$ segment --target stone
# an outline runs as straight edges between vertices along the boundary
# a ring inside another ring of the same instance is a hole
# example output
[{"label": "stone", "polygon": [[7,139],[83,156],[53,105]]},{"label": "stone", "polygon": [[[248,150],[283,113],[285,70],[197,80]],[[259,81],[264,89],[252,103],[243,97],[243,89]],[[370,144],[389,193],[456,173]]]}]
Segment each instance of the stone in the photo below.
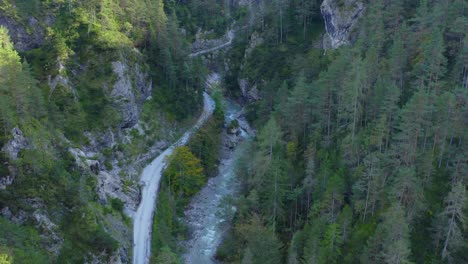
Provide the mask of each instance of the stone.
[{"label": "stone", "polygon": [[21,210],[16,213],[17,214],[12,213],[9,207],[5,207],[0,211],[0,215],[4,217],[12,222],[16,224],[22,224],[26,222],[27,220],[27,214],[25,211]]},{"label": "stone", "polygon": [[[28,139],[24,136],[22,131],[18,127],[14,127],[11,132],[13,138],[6,143],[1,150],[12,160],[17,160],[20,152],[25,149],[29,149],[30,145]],[[7,161],[5,164],[9,171],[9,175],[3,176],[5,175],[0,175],[0,190],[5,189],[9,185],[13,184],[14,180],[18,173],[16,167],[11,165]]]},{"label": "stone", "polygon": [[8,162],[5,162],[6,167],[7,166],[9,173],[9,175],[4,175],[6,176],[0,175],[0,190],[5,190],[9,185],[13,184],[14,180],[16,177],[18,173],[16,167],[11,165],[8,165]]},{"label": "stone", "polygon": [[13,139],[9,140],[4,146],[2,149],[7,155],[9,158],[13,160],[17,160],[19,152],[24,149],[29,149],[30,147],[28,140],[24,137],[23,132],[17,127],[16,127],[12,129],[11,133],[13,137]]},{"label": "stone", "polygon": [[321,6],[321,13],[324,19],[328,39],[323,40],[325,48],[330,47],[334,49],[350,43],[352,37],[352,33],[358,21],[364,10],[364,6],[362,2],[358,0],[324,0]]},{"label": "stone", "polygon": [[256,47],[261,45],[264,43],[264,39],[261,37],[259,33],[255,31],[255,32],[252,33],[250,37],[249,44],[245,51],[244,58],[247,58],[252,52]]},{"label": "stone", "polygon": [[112,62],[112,68],[114,73],[117,77],[117,81],[114,84],[110,94],[115,108],[119,111],[123,119],[121,125],[121,129],[131,128],[137,124],[139,120],[139,117],[143,104],[151,94],[152,86],[152,82],[147,80],[147,74],[141,71],[141,70],[137,63],[133,68],[129,67],[127,62],[123,59],[120,61],[116,61]]},{"label": "stone", "polygon": [[132,186],[127,186],[125,191],[122,182],[120,175],[111,174],[105,171],[100,171],[98,175],[98,180],[97,193],[99,198],[102,203],[107,204],[108,197],[117,198],[124,202],[127,209],[131,211],[136,211],[138,205],[140,193],[139,194],[139,189]]},{"label": "stone", "polygon": [[240,135],[241,133],[240,127],[231,127],[233,128],[228,128],[227,133],[233,135]]},{"label": "stone", "polygon": [[260,100],[261,98],[259,94],[259,92],[256,85],[252,85],[248,80],[244,79],[239,79],[238,82],[242,95],[248,102],[252,102]]},{"label": "stone", "polygon": [[7,219],[11,219],[12,215],[12,213],[9,208],[10,207],[5,207],[0,211],[0,215],[6,218]]},{"label": "stone", "polygon": [[[34,17],[29,17],[24,25],[18,21],[8,16],[0,11],[0,25],[5,27],[8,29],[10,37],[13,43],[16,50],[21,51],[27,51],[36,48],[40,46],[44,43],[45,39],[45,30],[40,24],[38,20]],[[55,22],[55,18],[47,17],[47,23],[52,24]]]}]

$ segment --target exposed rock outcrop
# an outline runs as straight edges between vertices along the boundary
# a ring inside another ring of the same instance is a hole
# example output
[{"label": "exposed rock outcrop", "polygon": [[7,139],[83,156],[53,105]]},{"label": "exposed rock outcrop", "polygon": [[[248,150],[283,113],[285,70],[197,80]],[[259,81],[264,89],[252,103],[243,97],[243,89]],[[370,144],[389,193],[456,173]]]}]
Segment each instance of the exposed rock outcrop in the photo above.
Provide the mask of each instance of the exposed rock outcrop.
[{"label": "exposed rock outcrop", "polygon": [[[18,155],[22,150],[30,148],[30,144],[27,138],[24,136],[22,131],[18,127],[14,127],[11,132],[13,138],[6,143],[1,150],[9,157],[9,159],[14,161],[18,159]],[[9,173],[8,175],[0,175],[0,189],[6,189],[6,187],[12,184],[17,174],[17,170],[15,166],[10,165],[9,166],[7,162],[7,165]]]},{"label": "exposed rock outcrop", "polygon": [[6,189],[6,187],[12,184],[16,176],[16,171],[15,167],[11,166],[8,166],[8,167],[10,174],[5,176],[1,175],[0,178],[0,190],[2,190]]},{"label": "exposed rock outcrop", "polygon": [[138,205],[139,201],[140,192],[138,188],[134,186],[125,186],[122,178],[118,175],[113,175],[105,171],[100,171],[98,175],[98,183],[97,192],[100,199],[107,202],[108,197],[112,198],[116,198],[124,202],[127,208],[133,211],[135,211]]},{"label": "exposed rock outcrop", "polygon": [[51,221],[47,213],[44,209],[37,208],[32,215],[32,217],[34,220],[38,229],[42,231],[41,234],[41,238],[46,241],[45,248],[51,253],[56,257],[60,252],[61,247],[63,243],[63,239],[58,234],[58,227],[55,223]]},{"label": "exposed rock outcrop", "polygon": [[122,262],[121,255],[119,251],[116,252],[110,256],[109,257],[107,252],[101,252],[101,254],[97,255],[93,255],[87,256],[85,261],[84,264],[102,264],[106,263],[111,264],[116,264],[129,263],[127,262]]},{"label": "exposed rock outcrop", "polygon": [[28,140],[24,137],[23,133],[18,127],[14,127],[11,132],[13,137],[13,139],[9,140],[2,149],[9,157],[9,158],[13,160],[17,160],[18,159],[18,155],[21,150],[26,149],[30,147],[29,144]]},{"label": "exposed rock outcrop", "polygon": [[251,84],[248,80],[244,79],[239,79],[238,82],[242,95],[248,102],[252,102],[260,100],[261,98],[256,84]]},{"label": "exposed rock outcrop", "polygon": [[327,37],[324,41],[324,48],[336,48],[342,45],[348,44],[352,38],[353,31],[364,9],[364,6],[362,2],[358,0],[324,0],[321,6],[321,12],[325,22]]},{"label": "exposed rock outcrop", "polygon": [[264,39],[261,37],[259,33],[255,31],[251,34],[249,44],[245,51],[244,58],[247,58],[257,46],[261,45],[264,43]]},{"label": "exposed rock outcrop", "polygon": [[9,207],[5,207],[0,210],[0,216],[2,216],[16,224],[23,224],[27,222],[33,223],[40,232],[41,240],[48,252],[55,256],[57,256],[60,252],[60,250],[64,240],[59,235],[59,227],[51,220],[47,211],[44,203],[41,199],[37,198],[33,198],[29,199],[26,199],[26,203],[30,205],[34,211],[32,214],[26,212],[21,210],[15,213],[12,212]]},{"label": "exposed rock outcrop", "polygon": [[23,210],[18,211],[15,215],[12,211],[11,211],[9,207],[5,207],[0,210],[0,215],[5,218],[16,224],[21,224],[25,223],[28,219],[28,214]]},{"label": "exposed rock outcrop", "polygon": [[[147,77],[145,73],[141,72],[137,63],[132,69],[126,62],[127,61],[124,60],[112,62],[112,68],[117,77],[117,81],[115,83],[111,92],[111,96],[114,100],[115,105],[122,115],[123,120],[120,128],[130,128],[137,124],[139,119],[139,116],[143,102],[150,96],[152,87],[151,81],[147,81]],[[132,82],[136,86],[133,88]]]},{"label": "exposed rock outcrop", "polygon": [[[15,19],[9,17],[1,12],[0,13],[0,26],[3,26],[7,28],[12,41],[16,50],[21,51],[25,51],[33,49],[38,47],[44,43],[45,37],[45,31],[44,27],[39,20],[34,17],[29,17],[25,23],[21,23]],[[55,18],[52,16],[46,16],[44,19],[43,24],[51,26],[55,22]]]},{"label": "exposed rock outcrop", "polygon": [[[47,83],[50,89],[48,97],[50,101],[56,88],[60,86],[64,88],[73,95],[74,99],[77,100],[78,96],[76,90],[74,89],[72,84],[68,76],[65,74],[66,70],[65,66],[63,62],[60,58],[57,58],[57,62],[58,70],[59,74],[55,76],[49,75],[48,74],[48,78]],[[75,73],[77,72],[75,71],[71,71]]]},{"label": "exposed rock outcrop", "polygon": [[[243,98],[247,100],[248,102],[252,102],[260,100],[261,98],[259,90],[257,88],[257,84],[251,83],[248,79],[242,78],[238,78],[238,84]],[[264,43],[264,40],[258,32],[254,31],[249,38],[249,42],[246,49],[244,53],[244,60],[248,58],[255,49],[256,48]],[[241,69],[243,69],[245,65],[241,64]]]}]

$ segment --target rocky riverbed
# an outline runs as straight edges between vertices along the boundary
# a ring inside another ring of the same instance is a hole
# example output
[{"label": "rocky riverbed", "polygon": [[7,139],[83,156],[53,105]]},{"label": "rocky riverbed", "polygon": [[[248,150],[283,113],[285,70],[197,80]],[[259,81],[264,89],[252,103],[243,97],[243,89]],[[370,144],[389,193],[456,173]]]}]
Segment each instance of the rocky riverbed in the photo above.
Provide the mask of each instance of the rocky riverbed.
[{"label": "rocky riverbed", "polygon": [[[238,184],[235,173],[235,166],[237,158],[243,151],[242,142],[246,140],[254,133],[245,119],[243,115],[243,109],[236,103],[229,100],[224,100],[225,118],[225,128],[223,134],[223,142],[218,173],[216,177],[210,178],[206,185],[192,200],[185,212],[185,222],[189,228],[191,234],[188,240],[182,243],[187,250],[183,260],[188,264],[209,263],[215,263],[214,257],[216,250],[223,238],[224,233],[229,229],[233,214],[236,210],[225,201],[235,194],[238,189]],[[233,122],[239,126],[235,126],[229,125]]]}]

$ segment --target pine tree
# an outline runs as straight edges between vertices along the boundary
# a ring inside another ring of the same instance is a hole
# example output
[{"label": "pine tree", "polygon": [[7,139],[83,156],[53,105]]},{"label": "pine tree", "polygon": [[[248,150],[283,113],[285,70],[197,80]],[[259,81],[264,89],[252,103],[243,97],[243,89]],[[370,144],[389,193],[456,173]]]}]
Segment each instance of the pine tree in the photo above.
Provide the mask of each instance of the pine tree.
[{"label": "pine tree", "polygon": [[416,176],[415,167],[400,167],[394,176],[391,194],[399,203],[406,211],[408,220],[412,220],[424,207],[424,193],[422,187],[423,186],[421,180]]},{"label": "pine tree", "polygon": [[341,176],[336,174],[331,176],[328,182],[326,190],[321,201],[321,206],[320,215],[326,219],[330,223],[336,222],[339,214],[344,203],[344,182]]},{"label": "pine tree", "polygon": [[388,53],[387,63],[388,67],[388,73],[392,81],[399,87],[400,91],[404,90],[403,89],[405,78],[405,65],[407,64],[408,56],[408,52],[406,47],[404,38],[407,34],[407,28],[404,23],[396,33]]},{"label": "pine tree", "polygon": [[427,92],[421,90],[417,92],[403,108],[400,113],[400,121],[397,125],[398,132],[395,136],[395,140],[393,150],[401,162],[406,165],[411,165],[415,162],[418,152],[418,147],[422,146],[421,142],[425,142],[425,140],[428,135],[429,130],[428,129],[431,125],[430,115],[432,111],[432,106],[429,95]]},{"label": "pine tree", "polygon": [[276,236],[272,229],[268,228],[263,225],[258,217],[253,216],[249,223],[245,225],[239,227],[239,231],[243,236],[245,238],[247,247],[244,251],[244,255],[242,263],[251,264],[261,264],[266,263],[277,264],[281,263],[282,258],[281,257],[280,250],[283,245]]},{"label": "pine tree", "polygon": [[[303,72],[301,73],[288,99],[286,107],[285,120],[286,120],[291,133],[298,138],[305,138],[310,117],[309,96],[310,86],[306,83],[306,79]],[[295,117],[297,118],[290,118]]]},{"label": "pine tree", "polygon": [[[379,226],[376,232],[382,231],[385,237],[383,242],[383,251],[381,252],[384,262],[390,264],[410,264],[409,257],[411,252],[410,247],[409,235],[410,229],[403,208],[397,204],[393,204],[384,215],[384,221]],[[379,230],[380,226],[382,230]]]},{"label": "pine tree", "polygon": [[437,228],[442,235],[440,238],[442,240],[441,259],[447,259],[451,262],[455,263],[452,254],[458,249],[463,247],[464,239],[464,228],[467,220],[465,213],[466,207],[468,200],[465,186],[461,180],[452,186],[452,188],[445,200],[445,207],[440,216],[441,219],[440,224]]},{"label": "pine tree", "polygon": [[354,206],[358,212],[362,213],[362,221],[365,221],[368,213],[373,215],[377,204],[380,199],[380,195],[383,182],[383,173],[380,168],[380,161],[379,156],[375,153],[370,153],[364,160],[364,169],[362,175],[353,187],[353,194]]},{"label": "pine tree", "polygon": [[415,74],[417,81],[417,87],[420,89],[424,89],[428,91],[440,92],[440,82],[446,71],[447,58],[444,56],[445,48],[443,37],[443,31],[437,27],[433,27],[427,39],[422,43],[420,52],[418,55],[419,62],[415,65]]},{"label": "pine tree", "polygon": [[353,144],[359,127],[361,116],[362,110],[362,99],[364,90],[368,88],[365,82],[367,78],[365,70],[364,72],[363,62],[361,58],[354,58],[352,62],[352,66],[351,70],[347,74],[347,78],[344,83],[344,87],[342,87],[342,91],[340,93],[341,107],[338,114],[339,119],[343,126],[347,127],[351,134],[351,141]]},{"label": "pine tree", "polygon": [[298,17],[298,22],[302,25],[303,31],[303,39],[306,40],[307,31],[307,27],[310,23],[311,18],[316,14],[317,5],[318,5],[317,1],[313,0],[300,0],[297,7],[295,7],[296,16]]}]

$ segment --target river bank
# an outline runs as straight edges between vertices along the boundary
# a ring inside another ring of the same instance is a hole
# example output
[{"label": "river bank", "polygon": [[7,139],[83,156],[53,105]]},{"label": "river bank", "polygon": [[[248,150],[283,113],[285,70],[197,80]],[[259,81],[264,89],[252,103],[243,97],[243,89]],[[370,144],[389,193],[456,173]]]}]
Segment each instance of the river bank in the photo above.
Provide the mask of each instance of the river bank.
[{"label": "river bank", "polygon": [[226,201],[235,194],[238,189],[239,185],[235,175],[236,169],[235,163],[238,157],[243,154],[243,150],[242,143],[250,138],[254,134],[248,123],[243,116],[243,108],[238,104],[228,99],[224,99],[223,103],[225,115],[225,124],[223,130],[221,152],[218,173],[215,177],[210,178],[205,186],[197,195],[193,197],[190,203],[186,208],[184,222],[191,232],[188,240],[181,243],[186,249],[184,256],[184,260],[186,264],[209,263],[215,263],[214,256],[218,247],[222,240],[225,233],[229,228],[235,209]]},{"label": "river bank", "polygon": [[167,149],[157,157],[144,169],[139,183],[143,186],[142,191],[142,199],[137,211],[134,216],[134,239],[133,262],[135,264],[140,264],[148,263],[149,261],[151,245],[151,230],[153,218],[157,202],[158,191],[163,170],[166,166],[166,159],[171,155],[175,148],[175,147],[185,145],[195,130],[201,127],[212,114],[215,106],[213,99],[206,93],[204,95],[204,107],[203,112],[196,124],[181,137],[177,142]]}]

